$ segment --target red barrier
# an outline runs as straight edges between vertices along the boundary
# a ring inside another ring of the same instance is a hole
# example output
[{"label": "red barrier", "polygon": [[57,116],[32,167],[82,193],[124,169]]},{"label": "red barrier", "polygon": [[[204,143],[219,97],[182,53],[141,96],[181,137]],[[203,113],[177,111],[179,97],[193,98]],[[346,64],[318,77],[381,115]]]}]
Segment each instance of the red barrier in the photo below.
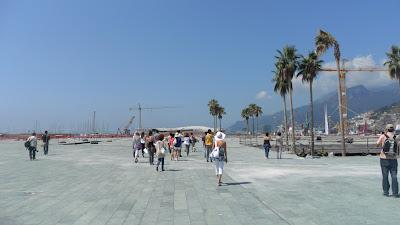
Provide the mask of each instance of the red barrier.
[{"label": "red barrier", "polygon": [[[127,138],[131,137],[133,136],[129,135],[109,134],[50,134],[50,138],[53,139],[65,139],[70,138],[74,139],[81,138],[88,138],[86,139],[93,138],[112,138]],[[29,134],[0,134],[0,141],[3,140],[25,140],[31,135]],[[39,134],[37,135],[38,139],[41,139],[42,135],[43,134]]]}]

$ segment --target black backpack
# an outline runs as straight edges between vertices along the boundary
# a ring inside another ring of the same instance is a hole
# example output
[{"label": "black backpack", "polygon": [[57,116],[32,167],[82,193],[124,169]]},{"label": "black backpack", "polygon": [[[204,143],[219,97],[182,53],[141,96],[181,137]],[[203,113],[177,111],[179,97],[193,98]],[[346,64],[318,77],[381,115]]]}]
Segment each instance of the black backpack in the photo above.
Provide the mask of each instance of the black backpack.
[{"label": "black backpack", "polygon": [[29,148],[31,145],[30,141],[28,140],[27,142],[26,140],[24,144],[25,148]]},{"label": "black backpack", "polygon": [[393,138],[391,138],[386,134],[384,134],[386,138],[383,145],[383,152],[388,156],[396,156],[398,151],[397,141],[396,140],[396,136],[393,136]]},{"label": "black backpack", "polygon": [[174,147],[181,147],[182,145],[182,141],[181,137],[177,136],[179,137],[174,138],[176,139],[176,145],[175,143]]},{"label": "black backpack", "polygon": [[220,160],[224,160],[225,156],[225,152],[224,148],[222,148],[220,147],[218,152],[218,156]]}]

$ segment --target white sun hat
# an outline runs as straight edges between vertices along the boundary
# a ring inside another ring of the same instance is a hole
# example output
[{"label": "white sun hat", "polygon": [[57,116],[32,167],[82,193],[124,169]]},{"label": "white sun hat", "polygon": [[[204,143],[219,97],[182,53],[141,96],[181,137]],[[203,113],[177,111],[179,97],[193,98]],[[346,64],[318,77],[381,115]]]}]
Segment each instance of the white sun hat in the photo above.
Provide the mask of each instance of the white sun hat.
[{"label": "white sun hat", "polygon": [[222,132],[218,131],[214,137],[216,142],[217,141],[224,140],[226,135]]}]

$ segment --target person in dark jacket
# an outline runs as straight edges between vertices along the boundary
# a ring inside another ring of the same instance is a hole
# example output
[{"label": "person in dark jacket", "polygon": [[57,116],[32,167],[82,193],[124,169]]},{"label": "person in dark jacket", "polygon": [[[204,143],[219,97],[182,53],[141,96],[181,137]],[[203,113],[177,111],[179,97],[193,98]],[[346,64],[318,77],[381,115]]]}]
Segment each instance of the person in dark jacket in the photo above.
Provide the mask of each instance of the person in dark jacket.
[{"label": "person in dark jacket", "polygon": [[50,134],[49,136],[48,131],[45,131],[45,132],[42,136],[43,145],[44,155],[48,155],[49,144],[50,138]]}]

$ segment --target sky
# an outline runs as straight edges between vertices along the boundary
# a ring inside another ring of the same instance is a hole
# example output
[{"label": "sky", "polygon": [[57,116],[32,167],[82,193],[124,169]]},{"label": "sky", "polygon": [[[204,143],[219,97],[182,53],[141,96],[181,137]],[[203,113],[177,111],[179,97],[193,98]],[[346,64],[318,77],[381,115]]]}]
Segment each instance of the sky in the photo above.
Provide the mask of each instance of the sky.
[{"label": "sky", "polygon": [[[19,132],[35,129],[71,129],[83,127],[95,110],[97,128],[114,131],[128,121],[130,116],[137,115],[137,111],[128,111],[140,103],[145,107],[175,106],[176,108],[149,111],[143,112],[143,127],[172,127],[190,125],[212,126],[212,119],[208,113],[207,102],[214,97],[227,110],[222,125],[228,126],[240,119],[240,111],[250,103],[261,105],[265,115],[281,110],[281,98],[273,92],[272,73],[276,51],[287,45],[295,45],[300,54],[306,54],[314,49],[314,37],[321,28],[333,34],[340,43],[343,58],[349,59],[348,66],[380,66],[385,59],[385,53],[393,44],[400,45],[400,30],[398,26],[398,11],[400,4],[397,0],[377,1],[328,1],[316,0],[294,1],[182,0],[113,1],[109,0],[0,0],[0,132]],[[386,74],[350,74],[347,81],[348,87],[361,84],[371,88],[391,83]],[[337,78],[335,74],[321,74],[316,82],[315,98],[337,89]],[[308,88],[298,80],[294,80],[294,105],[299,106],[308,103]],[[327,66],[333,66],[332,50],[322,57]]]}]

